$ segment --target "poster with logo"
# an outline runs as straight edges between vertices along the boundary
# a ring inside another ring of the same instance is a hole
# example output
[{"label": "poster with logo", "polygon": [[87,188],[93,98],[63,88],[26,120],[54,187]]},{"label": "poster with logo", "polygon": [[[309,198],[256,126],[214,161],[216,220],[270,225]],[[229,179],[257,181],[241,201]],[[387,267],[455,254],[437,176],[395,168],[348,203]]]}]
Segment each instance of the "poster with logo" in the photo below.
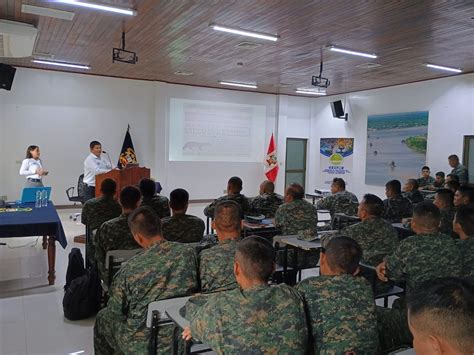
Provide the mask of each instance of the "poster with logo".
[{"label": "poster with logo", "polygon": [[354,138],[320,138],[320,175],[317,188],[329,190],[333,179],[337,177],[343,179],[349,187],[352,182],[353,154]]}]

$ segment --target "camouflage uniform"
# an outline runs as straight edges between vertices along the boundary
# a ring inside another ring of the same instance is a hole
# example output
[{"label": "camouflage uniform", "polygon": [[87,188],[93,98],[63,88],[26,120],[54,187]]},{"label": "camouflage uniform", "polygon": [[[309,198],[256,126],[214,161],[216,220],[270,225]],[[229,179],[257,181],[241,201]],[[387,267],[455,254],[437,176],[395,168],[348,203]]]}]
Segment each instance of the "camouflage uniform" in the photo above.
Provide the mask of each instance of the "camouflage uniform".
[{"label": "camouflage uniform", "polygon": [[202,251],[199,255],[199,273],[202,292],[212,292],[236,288],[237,286],[233,270],[234,258],[235,253],[240,236],[239,236],[234,239],[229,239],[217,242],[218,244],[208,249]]},{"label": "camouflage uniform", "polygon": [[222,196],[217,199],[209,205],[204,209],[204,215],[208,217],[213,218],[214,216],[214,210],[217,204],[221,202],[231,200],[236,202],[240,205],[241,209],[241,218],[243,218],[243,216],[248,214],[250,208],[248,199],[244,195],[239,193],[240,194],[235,194]]},{"label": "camouflage uniform", "polygon": [[428,177],[428,178],[421,177],[417,179],[417,180],[419,187],[426,189],[434,186],[435,180],[433,177],[429,176]]},{"label": "camouflage uniform", "polygon": [[460,250],[462,258],[463,272],[463,277],[469,277],[474,278],[474,236],[469,236],[467,240],[456,240],[456,244],[457,244]]},{"label": "camouflage uniform", "polygon": [[[318,218],[316,206],[305,200],[300,199],[285,203],[278,208],[275,217],[275,226],[281,229],[283,235],[295,235],[303,231],[316,235]],[[319,251],[314,250],[312,251],[298,251],[298,268],[315,267],[319,259]],[[284,259],[282,250],[277,253],[277,263],[282,265]],[[289,266],[293,266],[293,250],[289,250],[288,257],[288,262]]]},{"label": "camouflage uniform", "polygon": [[457,209],[454,207],[447,207],[449,208],[444,208],[440,209],[441,218],[439,230],[442,233],[451,236],[455,235],[453,232],[453,222],[455,214]]},{"label": "camouflage uniform", "polygon": [[[160,300],[190,295],[197,290],[197,262],[195,253],[193,248],[185,244],[163,241],[159,241],[124,264],[114,279],[110,292],[110,298],[106,307],[98,313],[94,329],[94,347],[96,355],[107,354],[147,354],[147,349],[149,338],[149,330],[146,326],[147,311],[149,303]],[[170,354],[172,346],[172,326],[165,326],[159,328],[158,337],[158,354]]]},{"label": "camouflage uniform", "polygon": [[459,277],[461,273],[461,258],[457,247],[454,240],[449,236],[439,233],[434,233],[430,234],[422,234],[411,236],[401,241],[397,249],[392,254],[385,257],[384,260],[386,264],[386,275],[390,280],[399,281],[405,280],[407,292],[409,292],[422,282],[428,280],[441,277]]},{"label": "camouflage uniform", "polygon": [[100,277],[107,284],[109,283],[108,276],[105,268],[107,251],[114,250],[130,250],[142,248],[135,240],[129,228],[127,220],[128,220],[128,214],[121,214],[120,216],[104,223],[102,225],[98,231],[94,239],[95,257]]},{"label": "camouflage uniform", "polygon": [[468,182],[469,177],[468,176],[468,170],[466,167],[459,163],[457,167],[452,169],[451,174],[454,174],[458,176],[460,184],[467,184]]},{"label": "camouflage uniform", "polygon": [[103,197],[94,198],[87,201],[84,205],[82,209],[81,216],[81,220],[82,224],[86,225],[90,230],[94,230],[99,228],[104,222],[116,217],[120,215],[122,211],[120,204],[112,197],[101,196]]},{"label": "camouflage uniform", "polygon": [[303,301],[298,292],[286,285],[269,286],[265,284],[256,286],[245,290],[238,288],[228,291],[215,293],[209,296],[208,301],[190,316],[191,330],[193,337],[202,341],[208,345],[219,354],[257,354],[270,353],[293,354],[304,354],[307,346],[307,327]]},{"label": "camouflage uniform", "polygon": [[[441,277],[460,277],[462,272],[462,259],[455,241],[449,236],[439,233],[413,235],[401,241],[393,254],[385,257],[386,275],[390,280],[398,281],[402,280],[406,281],[406,292],[408,293],[425,281]],[[411,344],[412,338],[408,325],[408,321],[405,298],[403,297],[396,300],[391,309],[378,308],[378,312],[382,350],[388,349]]]},{"label": "camouflage uniform", "polygon": [[407,218],[412,216],[413,209],[412,204],[408,199],[402,196],[399,196],[383,200],[384,205],[383,218],[392,223],[400,223],[403,218]]},{"label": "camouflage uniform", "polygon": [[162,218],[171,216],[170,208],[169,205],[169,201],[167,197],[163,196],[157,194],[151,198],[145,198],[145,196],[142,200],[141,206],[148,206],[152,208],[157,214],[160,219]]},{"label": "camouflage uniform", "polygon": [[352,351],[357,354],[377,354],[378,342],[376,308],[372,291],[370,285],[364,278],[347,275],[313,277],[303,280],[296,288],[302,293],[306,302],[313,340],[314,352],[318,354],[342,354]]},{"label": "camouflage uniform", "polygon": [[284,200],[282,196],[278,194],[274,193],[264,193],[252,199],[250,203],[250,214],[256,216],[263,215],[267,218],[274,218],[277,210],[279,206],[283,204]]},{"label": "camouflage uniform", "polygon": [[363,251],[362,262],[373,266],[377,266],[382,261],[384,256],[392,253],[396,248],[399,242],[398,234],[395,228],[388,222],[381,218],[371,218],[359,223],[346,227],[340,231],[340,235],[348,236],[358,242]]},{"label": "camouflage uniform", "polygon": [[195,216],[184,214],[176,214],[171,217],[166,217],[162,219],[162,230],[164,238],[170,241],[173,241],[185,243],[200,242],[203,236],[205,228],[205,224],[203,220]]},{"label": "camouflage uniform", "polygon": [[416,190],[408,192],[404,192],[402,195],[403,197],[409,199],[412,204],[416,204],[420,202],[424,201],[424,200],[423,196],[420,191]]},{"label": "camouflage uniform", "polygon": [[328,196],[318,201],[316,204],[317,209],[325,209],[330,211],[331,217],[333,217],[334,213],[342,213],[353,216],[357,215],[358,205],[358,200],[356,196],[352,193],[348,191],[344,190]]}]

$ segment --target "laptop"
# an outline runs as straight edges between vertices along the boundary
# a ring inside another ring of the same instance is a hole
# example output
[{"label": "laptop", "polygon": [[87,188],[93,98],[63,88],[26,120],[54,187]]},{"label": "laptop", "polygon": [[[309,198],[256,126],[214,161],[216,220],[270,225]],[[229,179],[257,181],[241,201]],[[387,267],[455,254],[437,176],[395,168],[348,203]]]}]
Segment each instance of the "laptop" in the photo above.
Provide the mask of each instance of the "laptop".
[{"label": "laptop", "polygon": [[50,187],[32,187],[28,188],[24,188],[22,194],[21,202],[22,204],[36,202],[36,195],[37,191],[41,191],[45,190],[47,193],[47,199],[50,200],[51,192],[52,188]]}]

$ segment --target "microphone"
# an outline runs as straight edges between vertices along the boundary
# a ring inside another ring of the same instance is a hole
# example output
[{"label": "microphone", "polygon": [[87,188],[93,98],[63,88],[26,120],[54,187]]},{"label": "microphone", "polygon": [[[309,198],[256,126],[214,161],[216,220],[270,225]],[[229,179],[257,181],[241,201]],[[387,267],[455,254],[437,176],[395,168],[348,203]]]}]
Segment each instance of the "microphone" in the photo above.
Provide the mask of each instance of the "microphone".
[{"label": "microphone", "polygon": [[102,150],[102,153],[106,154],[108,158],[110,166],[112,167],[112,164],[111,159],[109,155],[106,151]]}]

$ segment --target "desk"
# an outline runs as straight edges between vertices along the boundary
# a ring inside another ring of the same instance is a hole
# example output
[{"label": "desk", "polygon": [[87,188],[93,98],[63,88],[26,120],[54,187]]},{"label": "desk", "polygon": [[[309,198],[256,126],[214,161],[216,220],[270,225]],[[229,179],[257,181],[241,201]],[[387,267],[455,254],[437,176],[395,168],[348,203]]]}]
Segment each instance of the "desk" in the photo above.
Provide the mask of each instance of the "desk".
[{"label": "desk", "polygon": [[[283,274],[285,279],[285,283],[288,283],[288,247],[292,247],[294,249],[293,268],[296,272],[300,271],[298,268],[298,261],[297,261],[299,249],[307,251],[316,250],[321,249],[322,245],[320,240],[310,241],[301,240],[297,238],[297,235],[288,235],[286,236],[278,236],[274,237],[274,244],[279,243],[285,245],[284,249],[283,270]],[[301,279],[301,272],[300,277]]]},{"label": "desk", "polygon": [[334,213],[333,219],[332,222],[332,227],[335,229],[341,229],[344,227],[357,223],[361,221],[359,217],[347,215],[343,213]]},{"label": "desk", "polygon": [[48,206],[40,208],[35,208],[33,203],[28,203],[21,206],[32,208],[31,212],[4,212],[0,213],[0,238],[24,237],[43,235],[43,249],[47,249],[48,253],[48,281],[51,286],[55,281],[55,264],[56,248],[55,241],[59,242],[61,246],[65,249],[67,245],[66,237],[59,217],[53,204],[49,202]]},{"label": "desk", "polygon": [[404,223],[392,223],[392,226],[397,230],[399,239],[400,240],[406,239],[408,237],[415,234],[411,229],[407,228],[402,224]]},{"label": "desk", "polygon": [[268,224],[258,223],[250,223],[244,220],[243,223],[243,236],[244,238],[250,235],[258,235],[264,237],[272,237],[280,233],[281,232],[279,228],[277,227],[272,223]]},{"label": "desk", "polygon": [[319,193],[306,193],[305,196],[305,198],[309,199],[310,197],[312,200],[312,204],[314,205],[316,201],[316,199],[321,199],[325,196]]}]

